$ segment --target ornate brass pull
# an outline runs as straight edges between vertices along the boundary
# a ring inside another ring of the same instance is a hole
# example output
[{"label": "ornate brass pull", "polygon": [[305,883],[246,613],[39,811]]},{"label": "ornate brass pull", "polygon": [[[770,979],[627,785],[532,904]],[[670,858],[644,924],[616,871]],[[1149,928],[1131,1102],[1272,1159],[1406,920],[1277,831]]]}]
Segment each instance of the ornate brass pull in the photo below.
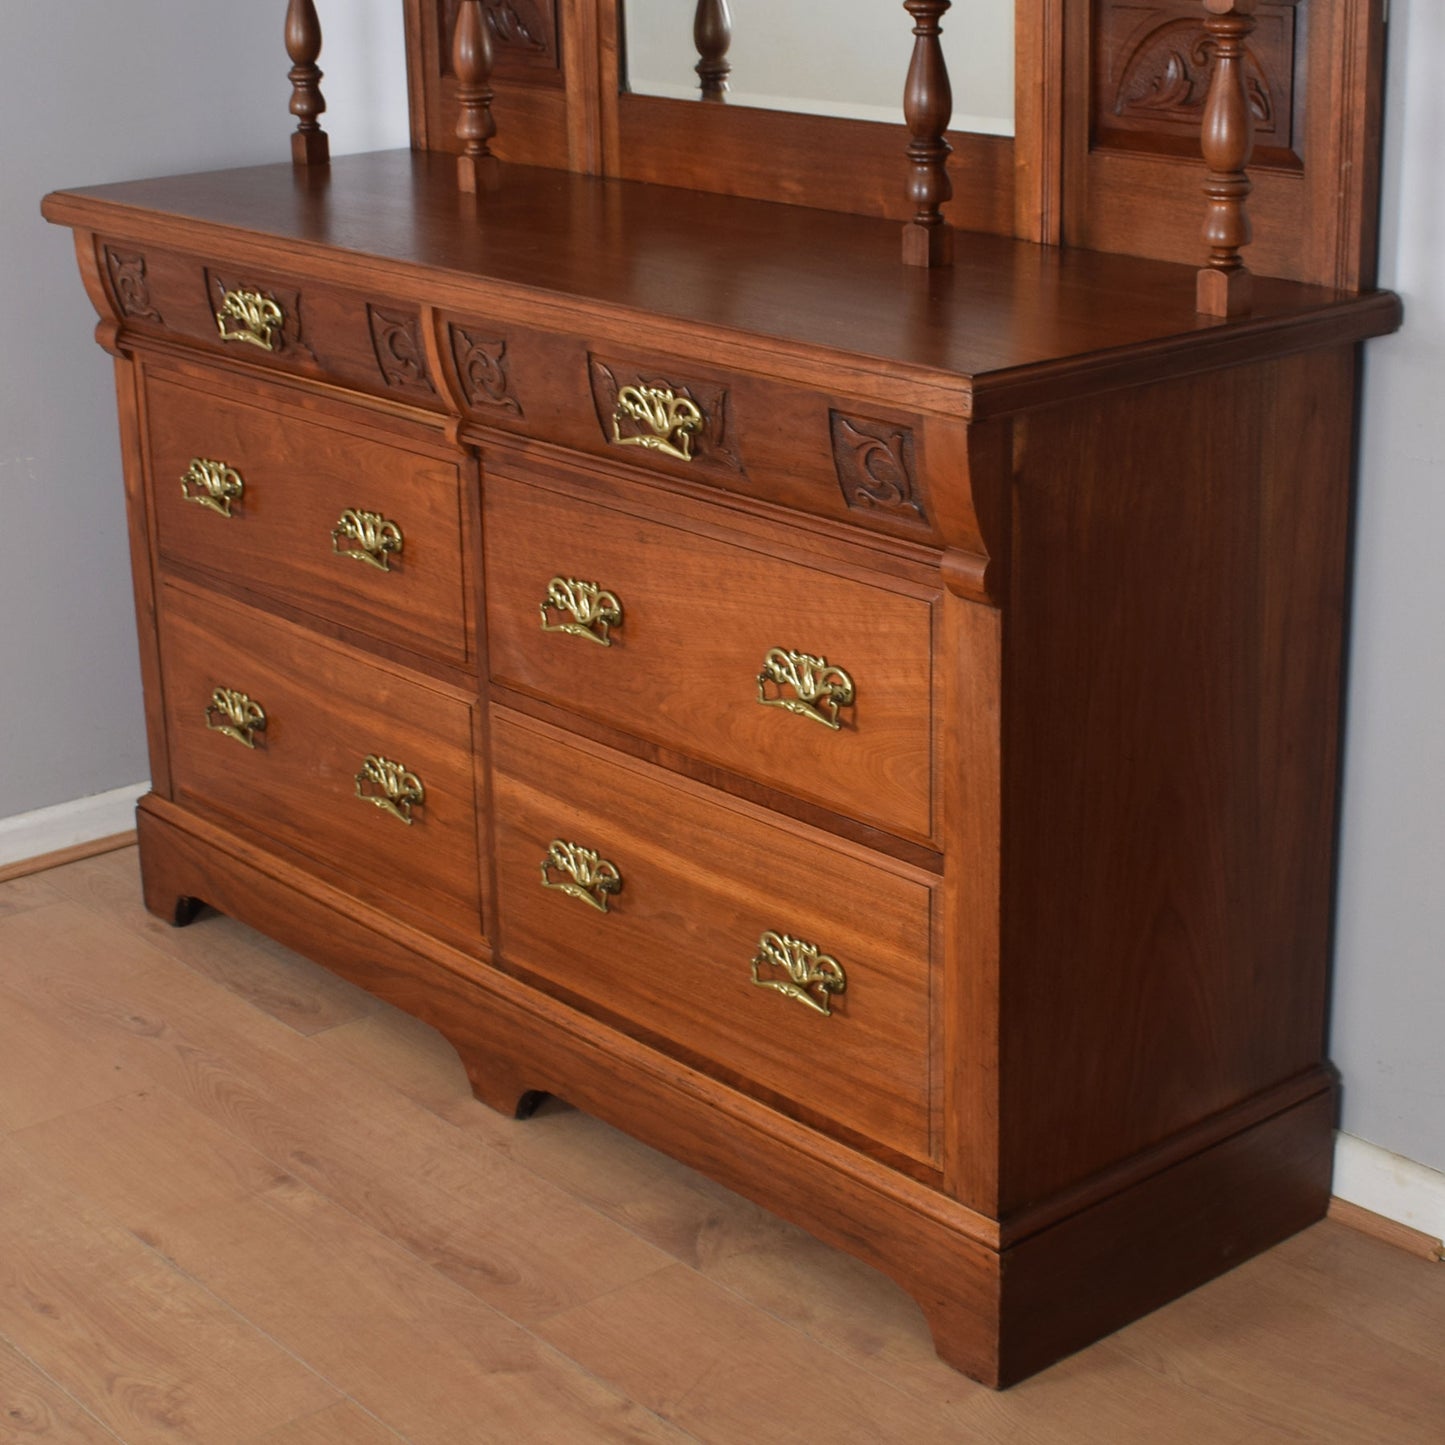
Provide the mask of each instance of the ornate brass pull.
[{"label": "ornate brass pull", "polygon": [[283,330],[284,316],[281,308],[275,301],[259,292],[244,290],[225,290],[222,294],[222,307],[214,314],[222,341],[250,344],[268,352],[274,352],[276,335]]},{"label": "ornate brass pull", "polygon": [[[622,886],[622,878],[616,866],[593,851],[557,838],[549,844],[548,852],[540,866],[542,887],[559,891],[603,913],[608,913],[608,896],[620,893]],[[550,873],[563,874],[562,881],[553,881]]]},{"label": "ornate brass pull", "polygon": [[[845,993],[847,984],[845,971],[835,958],[823,953],[813,944],[769,930],[760,937],[757,953],[751,961],[751,978],[754,985],[775,990],[825,1016],[831,1016],[830,998]],[[760,969],[770,974],[783,976],[761,976]]]},{"label": "ornate brass pull", "polygon": [[[683,461],[693,461],[692,439],[703,430],[704,418],[698,405],[687,397],[678,397],[672,389],[649,386],[625,386],[619,390],[613,418],[613,440],[618,445],[642,447],[660,452]],[[637,435],[623,436],[620,429],[625,421],[630,421],[644,429]]]},{"label": "ornate brass pull", "polygon": [[266,729],[267,718],[263,708],[244,693],[217,685],[205,713],[207,727],[237,741],[249,749],[256,748],[255,734]]},{"label": "ornate brass pull", "polygon": [[223,462],[194,457],[181,480],[182,494],[186,499],[228,518],[232,516],[232,503],[241,501],[244,491],[244,480],[236,470]]},{"label": "ornate brass pull", "polygon": [[401,764],[376,755],[365,757],[361,770],[355,776],[356,797],[373,804],[408,826],[413,824],[412,808],[425,802],[425,789],[420,779]]},{"label": "ornate brass pull", "polygon": [[331,534],[334,552],[366,563],[384,571],[391,571],[389,557],[403,552],[404,538],[399,525],[386,519],[379,513],[349,508],[343,512]]},{"label": "ornate brass pull", "polygon": [[[546,597],[540,607],[542,630],[582,637],[604,646],[611,646],[610,628],[622,624],[622,604],[612,592],[601,589],[597,584],[570,578],[553,577],[548,584]],[[569,614],[572,620],[556,624],[549,622],[549,610]]]},{"label": "ornate brass pull", "polygon": [[[857,692],[852,678],[841,668],[830,665],[824,658],[774,647],[766,654],[762,670],[758,675],[758,703],[778,707],[819,722],[833,730],[839,730],[839,708],[852,705]],[[796,697],[781,695],[784,688],[791,688]],[[779,689],[776,695],[770,694],[769,688]]]}]

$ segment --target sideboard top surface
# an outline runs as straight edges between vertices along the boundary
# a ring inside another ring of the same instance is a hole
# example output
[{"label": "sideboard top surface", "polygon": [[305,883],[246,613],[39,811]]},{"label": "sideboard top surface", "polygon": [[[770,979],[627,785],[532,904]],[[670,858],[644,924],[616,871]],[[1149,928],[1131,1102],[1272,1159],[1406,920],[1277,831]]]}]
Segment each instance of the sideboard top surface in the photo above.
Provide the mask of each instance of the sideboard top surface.
[{"label": "sideboard top surface", "polygon": [[571,326],[606,312],[667,319],[705,339],[727,333],[792,349],[841,353],[953,379],[953,389],[976,392],[1098,366],[1109,358],[1159,374],[1198,369],[1211,349],[1229,362],[1385,333],[1399,324],[1399,301],[1387,293],[1350,294],[1260,277],[1253,313],[1225,322],[1195,312],[1194,267],[971,233],[960,234],[955,266],[934,271],[898,265],[896,227],[886,221],[531,167],[507,166],[498,190],[478,198],[458,192],[452,158],[394,150],[346,157],[314,171],[283,164],[123,183],[54,193],[44,211],[55,222],[173,249],[257,253],[277,268],[314,268],[321,253],[332,275],[406,292],[423,283],[443,306],[562,305]]}]

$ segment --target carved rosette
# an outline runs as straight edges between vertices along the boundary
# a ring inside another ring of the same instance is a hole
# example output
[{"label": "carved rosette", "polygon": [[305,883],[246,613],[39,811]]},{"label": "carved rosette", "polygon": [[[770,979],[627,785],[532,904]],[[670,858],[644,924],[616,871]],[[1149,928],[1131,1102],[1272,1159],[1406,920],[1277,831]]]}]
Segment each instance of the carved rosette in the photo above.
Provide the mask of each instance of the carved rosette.
[{"label": "carved rosette", "polygon": [[833,410],[830,419],[834,463],[844,501],[851,509],[870,511],[911,523],[928,524],[917,475],[913,429],[893,423],[846,416]]},{"label": "carved rosette", "polygon": [[745,469],[733,443],[729,391],[722,385],[696,382],[682,383],[673,377],[661,377],[619,364],[606,363],[594,356],[589,358],[589,371],[594,404],[603,436],[609,446],[637,450],[746,475]]},{"label": "carved rosette", "polygon": [[490,338],[452,325],[450,329],[451,346],[459,382],[468,406],[477,411],[499,410],[523,417],[523,407],[513,393],[506,339]]},{"label": "carved rosette", "polygon": [[367,313],[374,352],[382,378],[388,388],[433,396],[436,390],[429,376],[420,331],[420,317],[415,314],[396,314],[368,304]]},{"label": "carved rosette", "polygon": [[147,281],[146,264],[143,255],[124,254],[106,246],[105,255],[107,271],[118,309],[126,319],[147,321],[164,326],[163,319],[152,303]]}]

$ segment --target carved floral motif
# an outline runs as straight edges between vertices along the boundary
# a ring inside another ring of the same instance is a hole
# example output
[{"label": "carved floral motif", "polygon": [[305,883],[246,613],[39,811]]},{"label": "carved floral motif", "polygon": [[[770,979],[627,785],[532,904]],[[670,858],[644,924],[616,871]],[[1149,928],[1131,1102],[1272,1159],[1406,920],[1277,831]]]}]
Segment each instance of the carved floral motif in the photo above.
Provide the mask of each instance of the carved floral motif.
[{"label": "carved floral motif", "polygon": [[[1214,63],[1213,46],[1204,29],[1204,11],[1198,0],[1101,0],[1096,33],[1095,137],[1106,145],[1198,155],[1200,126]],[[1309,0],[1260,0],[1257,26],[1247,45],[1246,84],[1254,119],[1257,163],[1299,166],[1292,132],[1297,74],[1305,59],[1300,9]]]},{"label": "carved floral motif", "polygon": [[527,0],[483,0],[483,7],[496,39],[502,44],[538,51],[548,50],[548,39],[544,21],[537,6]]},{"label": "carved floral motif", "polygon": [[385,384],[389,387],[434,395],[435,389],[428,374],[425,354],[421,339],[419,317],[414,314],[399,315],[368,305],[367,312],[375,356]]},{"label": "carved floral motif", "polygon": [[468,404],[478,410],[493,408],[524,416],[523,408],[512,392],[506,341],[477,335],[454,326],[451,330],[451,343],[459,380]]},{"label": "carved floral motif", "polygon": [[880,512],[907,522],[928,522],[917,481],[913,430],[893,423],[844,416],[832,411],[830,418],[835,468],[844,500],[850,508]]},{"label": "carved floral motif", "polygon": [[107,269],[117,304],[122,315],[130,319],[150,321],[160,325],[164,324],[162,317],[152,304],[146,274],[146,264],[143,256],[123,254],[107,246],[105,253]]},{"label": "carved floral motif", "polygon": [[[555,0],[482,0],[482,7],[500,61],[504,63],[509,52],[531,62],[544,61],[550,65],[557,63]],[[450,39],[454,32],[460,0],[440,0],[440,33],[443,39],[442,58],[444,73],[451,74]]]}]

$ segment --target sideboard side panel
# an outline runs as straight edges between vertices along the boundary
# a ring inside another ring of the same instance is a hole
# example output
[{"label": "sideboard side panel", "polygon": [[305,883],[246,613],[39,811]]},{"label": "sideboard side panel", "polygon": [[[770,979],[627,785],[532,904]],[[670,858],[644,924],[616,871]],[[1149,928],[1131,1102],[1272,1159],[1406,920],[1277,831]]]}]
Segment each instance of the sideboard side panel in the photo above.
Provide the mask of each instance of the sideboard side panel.
[{"label": "sideboard side panel", "polygon": [[1323,1056],[1355,374],[1350,347],[1129,390],[1035,413],[1019,423],[1005,676],[1004,941],[1001,1048],[1004,1212],[1033,1204],[1320,1063]]}]

